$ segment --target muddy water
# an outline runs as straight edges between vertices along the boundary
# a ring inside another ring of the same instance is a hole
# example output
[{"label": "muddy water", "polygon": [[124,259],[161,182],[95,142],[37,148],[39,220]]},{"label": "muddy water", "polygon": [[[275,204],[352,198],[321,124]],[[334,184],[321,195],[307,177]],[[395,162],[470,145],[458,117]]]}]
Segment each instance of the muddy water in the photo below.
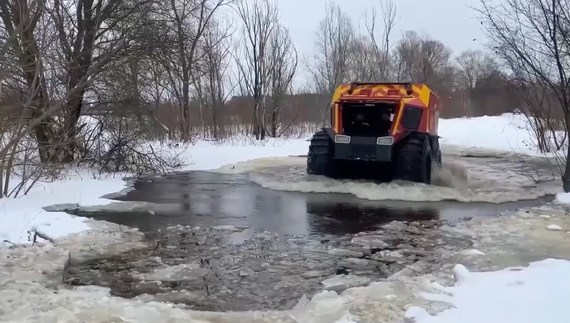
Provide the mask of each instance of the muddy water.
[{"label": "muddy water", "polygon": [[408,221],[438,219],[451,221],[480,216],[493,216],[507,210],[537,205],[552,200],[551,196],[533,200],[498,204],[490,203],[465,203],[449,201],[439,202],[375,201],[363,200],[348,194],[305,193],[269,190],[251,182],[247,174],[223,174],[207,172],[188,172],[172,174],[164,177],[153,177],[142,179],[134,184],[134,190],[119,199],[125,201],[152,202],[152,210],[147,211],[116,213],[88,213],[90,217],[139,228],[146,233],[155,232],[170,225],[211,226],[227,225],[242,226],[283,234],[298,234],[302,235],[329,234],[341,235],[373,230],[379,226],[394,220]]},{"label": "muddy water", "polygon": [[231,174],[204,172],[185,172],[162,177],[151,177],[139,180],[132,191],[119,199],[151,203],[147,210],[132,212],[102,212],[83,215],[139,228],[148,235],[149,249],[82,264],[70,268],[66,283],[73,285],[98,285],[110,287],[114,295],[145,300],[169,301],[192,309],[216,311],[291,309],[304,294],[310,296],[324,289],[339,291],[352,287],[364,285],[407,270],[409,274],[434,271],[458,259],[449,260],[453,252],[470,248],[473,242],[466,236],[439,229],[444,225],[452,225],[465,218],[494,216],[507,210],[534,206],[550,201],[553,197],[502,204],[442,202],[366,201],[349,194],[306,193],[265,189],[252,182],[248,174]]},{"label": "muddy water", "polygon": [[154,240],[148,250],[135,252],[115,258],[95,261],[70,268],[66,283],[73,285],[87,285],[92,284],[110,287],[114,295],[145,300],[157,300],[183,304],[191,309],[217,311],[264,310],[270,309],[283,310],[292,308],[303,295],[311,295],[325,289],[341,291],[347,288],[366,285],[370,282],[385,278],[415,264],[419,272],[439,269],[443,259],[454,250],[462,250],[471,246],[471,241],[467,237],[446,235],[439,229],[440,221],[431,220],[411,223],[392,223],[379,230],[363,234],[321,237],[297,235],[285,235],[233,227],[202,228],[178,227],[170,228]]}]

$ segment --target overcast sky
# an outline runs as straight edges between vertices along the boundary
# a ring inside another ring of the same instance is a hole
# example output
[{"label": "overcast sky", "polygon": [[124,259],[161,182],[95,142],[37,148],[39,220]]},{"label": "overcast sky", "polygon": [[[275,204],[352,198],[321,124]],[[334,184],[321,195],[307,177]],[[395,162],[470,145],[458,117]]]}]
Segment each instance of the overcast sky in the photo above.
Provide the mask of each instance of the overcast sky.
[{"label": "overcast sky", "polygon": [[[467,49],[484,49],[485,36],[475,10],[470,7],[481,5],[479,0],[392,0],[396,6],[398,22],[393,31],[391,37],[392,45],[398,40],[404,31],[411,30],[425,33],[440,41],[452,49],[455,55]],[[304,86],[309,79],[309,75],[305,67],[303,58],[312,54],[319,22],[325,17],[326,4],[328,0],[277,0],[279,5],[281,23],[288,28],[294,43],[300,55],[301,60],[295,79],[296,86]],[[365,33],[364,19],[366,10],[376,7],[377,11],[381,9],[381,0],[333,0],[347,14],[352,18],[355,26]],[[380,36],[382,32],[382,24],[379,20],[377,24],[377,35]],[[378,16],[382,15],[378,12]]]},{"label": "overcast sky", "polygon": [[[474,37],[483,42],[484,35],[481,29],[481,23],[476,19],[477,13],[469,6],[478,6],[481,0],[395,0],[399,21],[393,33],[393,42],[397,40],[404,30],[414,30],[426,32],[434,38],[439,40],[457,52],[472,48],[482,48],[483,44],[473,41]],[[303,53],[310,53],[315,39],[315,34],[320,20],[324,18],[326,0],[278,0],[281,13],[281,22],[289,29],[297,48]],[[354,22],[359,24],[364,32],[364,25],[363,20],[365,11],[375,6],[380,9],[380,0],[336,0],[335,2],[348,14],[353,18]]]}]

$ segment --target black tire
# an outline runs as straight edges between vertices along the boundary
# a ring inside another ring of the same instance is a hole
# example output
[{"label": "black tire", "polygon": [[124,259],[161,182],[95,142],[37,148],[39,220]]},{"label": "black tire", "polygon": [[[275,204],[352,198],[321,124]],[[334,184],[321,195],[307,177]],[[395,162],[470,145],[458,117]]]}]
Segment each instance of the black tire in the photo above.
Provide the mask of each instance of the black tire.
[{"label": "black tire", "polygon": [[403,180],[431,185],[431,177],[432,155],[430,142],[428,136],[424,135],[411,135],[403,144],[397,154],[396,159],[394,179],[399,180]]},{"label": "black tire", "polygon": [[314,134],[311,140],[308,153],[307,162],[307,173],[311,175],[320,175],[333,178],[337,178],[339,174],[337,169],[335,160],[333,160],[334,152],[334,146],[332,141],[327,132],[323,130]]}]

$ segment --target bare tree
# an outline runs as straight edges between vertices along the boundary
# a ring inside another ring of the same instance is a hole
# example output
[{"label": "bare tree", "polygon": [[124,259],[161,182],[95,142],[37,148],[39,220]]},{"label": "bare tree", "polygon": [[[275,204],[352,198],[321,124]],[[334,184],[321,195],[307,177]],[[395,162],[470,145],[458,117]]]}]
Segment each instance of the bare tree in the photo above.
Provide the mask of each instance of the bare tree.
[{"label": "bare tree", "polygon": [[388,81],[392,75],[390,57],[391,46],[390,41],[391,34],[393,29],[397,23],[397,12],[395,4],[390,0],[381,2],[381,15],[383,26],[380,42],[376,39],[377,12],[375,7],[371,12],[370,18],[366,20],[366,29],[372,44],[373,52],[375,58],[372,65],[373,69],[372,80],[377,82],[382,81]]},{"label": "bare tree", "polygon": [[243,26],[241,36],[242,36],[241,43],[235,56],[235,62],[238,68],[239,80],[239,89],[241,94],[251,98],[251,108],[253,115],[253,134],[257,140],[263,140],[266,136],[265,116],[267,95],[270,87],[271,69],[271,44],[273,35],[280,27],[278,20],[278,10],[277,3],[273,1],[261,0],[254,0],[250,2],[242,2],[237,6],[236,10]]},{"label": "bare tree", "polygon": [[488,53],[478,50],[468,50],[461,53],[456,59],[457,64],[459,65],[458,82],[462,88],[472,89],[476,87],[478,80],[489,76],[498,71],[498,65],[492,56]]},{"label": "bare tree", "polygon": [[407,31],[395,47],[394,58],[397,64],[397,75],[396,79],[403,82],[411,82],[426,83],[439,94],[440,97],[448,97],[455,84],[455,70],[451,63],[451,50],[440,42],[426,35],[421,35],[413,31]]},{"label": "bare tree", "polygon": [[[564,120],[564,133],[563,137],[567,138],[570,131],[570,78],[568,72],[570,68],[570,7],[566,0],[505,0],[501,5],[493,5],[487,1],[481,0],[481,6],[478,10],[482,17],[483,23],[490,39],[490,45],[495,52],[511,73],[511,77],[518,85],[527,84],[523,87],[519,86],[520,92],[526,92],[530,89],[545,86],[547,98],[555,101],[554,105],[529,107],[528,115],[532,118],[545,119],[549,120],[559,111],[560,119]],[[564,192],[570,192],[570,151],[565,143],[566,152],[562,161],[563,166],[561,174]],[[549,136],[557,136],[556,132],[549,131]],[[553,109],[545,114],[544,109]]]},{"label": "bare tree", "polygon": [[161,15],[171,22],[165,37],[171,46],[164,46],[162,63],[169,76],[171,91],[178,102],[180,109],[180,123],[182,139],[190,140],[190,128],[191,92],[195,89],[194,85],[204,72],[200,67],[201,55],[200,46],[202,41],[209,30],[217,26],[213,16],[223,8],[232,3],[235,0],[185,0],[179,1],[172,0],[161,2]]},{"label": "bare tree", "polygon": [[[333,2],[328,2],[326,9],[326,17],[320,22],[317,34],[317,39],[315,45],[315,54],[309,60],[307,67],[313,78],[315,89],[318,93],[324,94],[328,99],[332,96],[336,88],[343,83],[350,81],[351,74],[350,61],[353,54],[353,46],[356,36],[352,20],[340,7]],[[330,109],[330,102],[328,101],[320,106],[320,110],[323,125],[328,120],[327,116]]]},{"label": "bare tree", "polygon": [[[231,34],[229,28],[224,28],[220,25],[207,31],[204,38],[201,50],[203,53],[203,68],[204,72],[198,79],[196,83],[196,88],[200,101],[200,106],[204,108],[210,114],[212,135],[214,139],[219,140],[223,126],[220,115],[231,91],[229,72],[231,53],[231,48],[229,42]],[[209,124],[203,121],[204,124]]]},{"label": "bare tree", "polygon": [[297,69],[298,61],[298,55],[287,29],[280,26],[273,31],[270,41],[269,72],[269,80],[270,84],[268,93],[269,99],[268,106],[269,104],[268,118],[267,123],[270,125],[268,131],[271,137],[276,137],[280,136],[280,127],[282,124],[281,115],[284,105],[291,102],[286,98],[292,94],[292,83]]}]

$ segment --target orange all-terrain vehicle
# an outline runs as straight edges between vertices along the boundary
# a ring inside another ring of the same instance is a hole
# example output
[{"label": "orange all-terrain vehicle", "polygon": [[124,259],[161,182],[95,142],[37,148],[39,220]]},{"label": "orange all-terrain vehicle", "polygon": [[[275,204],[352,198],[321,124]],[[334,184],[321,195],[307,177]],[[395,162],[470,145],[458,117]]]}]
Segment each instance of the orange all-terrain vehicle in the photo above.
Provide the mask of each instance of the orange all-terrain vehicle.
[{"label": "orange all-terrain vehicle", "polygon": [[383,173],[382,178],[389,180],[403,180],[431,184],[431,171],[433,166],[441,166],[441,155],[438,132],[439,108],[439,98],[425,84],[403,83],[351,83],[339,86],[334,94],[331,106],[331,127],[324,128],[312,137],[308,153],[307,166],[307,174],[322,175],[333,178],[353,177],[360,170],[360,177],[376,177],[377,173]]}]

